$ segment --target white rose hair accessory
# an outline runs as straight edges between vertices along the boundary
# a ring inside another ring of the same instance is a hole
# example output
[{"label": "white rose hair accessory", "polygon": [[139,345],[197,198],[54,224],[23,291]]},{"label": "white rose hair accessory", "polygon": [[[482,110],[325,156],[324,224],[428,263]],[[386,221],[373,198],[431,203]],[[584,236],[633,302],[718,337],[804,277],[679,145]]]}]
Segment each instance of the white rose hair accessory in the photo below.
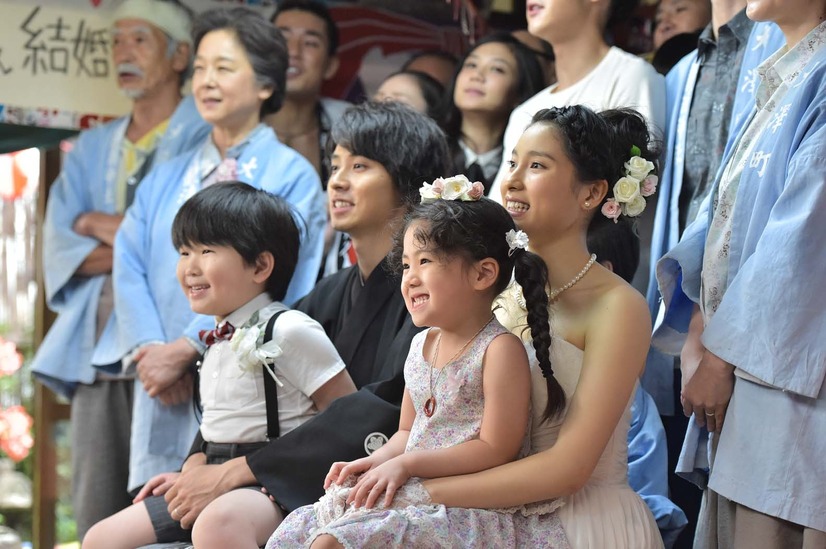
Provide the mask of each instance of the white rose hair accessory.
[{"label": "white rose hair accessory", "polygon": [[606,200],[601,209],[601,213],[616,223],[620,215],[624,215],[628,217],[637,217],[643,212],[646,206],[645,198],[655,193],[659,177],[651,173],[655,167],[653,163],[642,157],[640,149],[635,146],[631,146],[631,158],[624,165],[625,176],[620,178],[613,186],[614,197]]},{"label": "white rose hair accessory", "polygon": [[527,250],[529,239],[527,234],[521,230],[516,231],[512,229],[506,233],[505,237],[509,248],[508,255],[510,258],[517,249]]},{"label": "white rose hair accessory", "polygon": [[438,199],[447,200],[476,201],[481,199],[484,194],[484,185],[480,182],[470,182],[465,175],[457,175],[447,178],[438,178],[431,184],[425,182],[420,189],[421,204],[431,203]]}]

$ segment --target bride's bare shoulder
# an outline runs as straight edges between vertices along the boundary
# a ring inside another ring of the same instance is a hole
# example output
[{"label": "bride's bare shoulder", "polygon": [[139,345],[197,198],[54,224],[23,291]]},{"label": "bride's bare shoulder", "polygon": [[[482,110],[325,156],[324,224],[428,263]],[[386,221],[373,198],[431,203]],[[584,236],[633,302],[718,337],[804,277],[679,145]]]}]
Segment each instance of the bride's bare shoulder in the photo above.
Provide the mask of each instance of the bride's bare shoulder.
[{"label": "bride's bare shoulder", "polygon": [[605,281],[593,300],[590,317],[592,322],[599,323],[612,319],[616,322],[630,322],[650,333],[651,323],[650,313],[646,299],[633,287],[619,277],[613,276]]}]

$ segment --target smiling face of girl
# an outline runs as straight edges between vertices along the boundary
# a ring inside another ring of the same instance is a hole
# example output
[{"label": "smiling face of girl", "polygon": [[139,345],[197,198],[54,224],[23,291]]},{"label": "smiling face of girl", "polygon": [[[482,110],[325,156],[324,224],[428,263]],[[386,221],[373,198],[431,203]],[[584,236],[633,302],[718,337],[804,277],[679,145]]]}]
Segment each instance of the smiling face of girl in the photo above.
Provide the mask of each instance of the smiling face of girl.
[{"label": "smiling face of girl", "polygon": [[535,123],[528,127],[519,140],[512,154],[509,172],[501,188],[503,203],[516,224],[530,236],[532,242],[538,243],[542,240],[551,239],[570,230],[585,230],[589,217],[582,207],[585,197],[591,190],[580,182],[574,165],[568,157],[564,143],[557,129],[550,123]]},{"label": "smiling face of girl", "polygon": [[467,260],[457,255],[444,254],[424,243],[417,235],[421,230],[426,233],[429,227],[426,221],[414,221],[407,228],[404,235],[402,258],[402,293],[408,310],[415,325],[420,326],[443,327],[459,323],[467,311],[456,304],[465,304],[479,297],[471,282],[471,272]]}]

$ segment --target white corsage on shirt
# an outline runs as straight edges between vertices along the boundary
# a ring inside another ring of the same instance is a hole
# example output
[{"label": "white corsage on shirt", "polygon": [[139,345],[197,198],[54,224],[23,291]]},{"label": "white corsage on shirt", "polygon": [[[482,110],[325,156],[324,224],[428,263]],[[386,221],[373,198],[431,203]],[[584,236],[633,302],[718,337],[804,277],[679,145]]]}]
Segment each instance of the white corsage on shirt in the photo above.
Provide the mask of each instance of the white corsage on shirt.
[{"label": "white corsage on shirt", "polygon": [[[230,341],[231,350],[236,354],[239,366],[242,371],[250,372],[259,367],[269,364],[273,364],[276,358],[282,354],[282,349],[275,341],[271,340],[264,343],[264,332],[261,325],[254,325],[236,329]],[[271,368],[265,368],[279,387],[284,387]]]}]

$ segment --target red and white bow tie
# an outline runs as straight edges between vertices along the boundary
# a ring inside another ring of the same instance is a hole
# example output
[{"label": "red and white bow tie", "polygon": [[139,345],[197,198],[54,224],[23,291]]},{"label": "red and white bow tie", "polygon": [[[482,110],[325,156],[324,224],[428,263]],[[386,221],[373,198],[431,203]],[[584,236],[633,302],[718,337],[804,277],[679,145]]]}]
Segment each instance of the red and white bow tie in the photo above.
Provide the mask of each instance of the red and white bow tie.
[{"label": "red and white bow tie", "polygon": [[219,341],[225,340],[229,340],[236,329],[230,322],[224,322],[224,323],[211,330],[202,330],[198,333],[201,340],[207,347],[211,346]]}]

